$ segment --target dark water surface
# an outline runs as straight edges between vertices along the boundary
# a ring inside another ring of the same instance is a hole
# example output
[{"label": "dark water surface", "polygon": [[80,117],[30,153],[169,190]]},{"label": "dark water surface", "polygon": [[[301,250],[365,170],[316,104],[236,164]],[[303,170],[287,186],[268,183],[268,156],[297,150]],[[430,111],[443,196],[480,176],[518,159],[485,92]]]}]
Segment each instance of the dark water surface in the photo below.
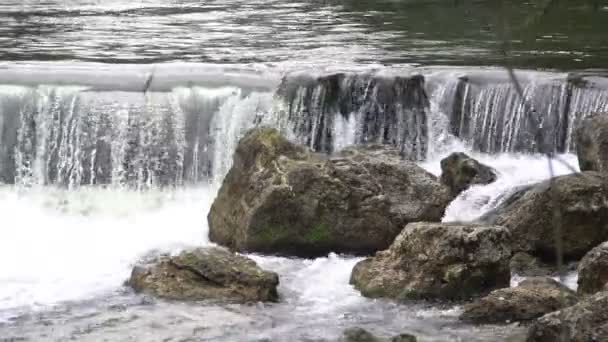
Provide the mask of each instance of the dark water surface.
[{"label": "dark water surface", "polygon": [[364,63],[401,64],[495,65],[503,63],[502,49],[505,41],[515,66],[529,68],[574,69],[605,68],[608,60],[608,1],[599,0],[575,1],[559,1],[542,15],[541,1],[395,0],[223,0],[219,1],[177,0],[2,0],[0,8],[0,61],[37,61],[70,60],[116,63],[154,63],[180,60],[192,62],[219,63],[356,64]]}]

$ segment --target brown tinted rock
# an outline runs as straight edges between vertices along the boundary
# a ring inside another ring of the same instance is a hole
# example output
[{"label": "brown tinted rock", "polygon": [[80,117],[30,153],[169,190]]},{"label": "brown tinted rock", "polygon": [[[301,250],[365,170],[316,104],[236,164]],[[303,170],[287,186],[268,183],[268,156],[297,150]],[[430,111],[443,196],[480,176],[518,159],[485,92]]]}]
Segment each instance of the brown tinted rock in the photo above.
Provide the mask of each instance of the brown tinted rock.
[{"label": "brown tinted rock", "polygon": [[515,321],[526,321],[534,319],[546,314],[568,306],[574,305],[577,301],[576,293],[553,279],[546,277],[533,278],[522,281],[517,287],[500,289],[493,291],[489,295],[464,306],[464,310],[460,318],[465,321],[476,323],[509,323]]},{"label": "brown tinted rock", "polygon": [[546,315],[536,320],[529,329],[527,340],[529,342],[553,342],[557,341],[578,342],[599,342],[608,341],[608,292],[601,292],[586,298],[575,305]]},{"label": "brown tinted rock", "polygon": [[604,242],[604,243],[596,247],[586,254],[580,262],[578,270],[578,292],[584,294],[592,294],[602,290],[608,283],[608,242]]},{"label": "brown tinted rock", "polygon": [[532,255],[523,252],[519,252],[514,254],[510,261],[511,275],[526,276],[524,277],[533,276],[544,276],[549,275],[553,273],[553,268]]},{"label": "brown tinted rock", "polygon": [[581,171],[596,171],[604,173],[608,173],[608,113],[599,113],[591,115],[582,121],[581,125],[576,129],[575,138],[576,140],[577,154]]},{"label": "brown tinted rock", "polygon": [[361,328],[351,328],[345,330],[342,336],[338,341],[341,342],[415,342],[418,340],[415,336],[408,334],[403,334],[389,338],[384,338],[378,337],[366,330]]},{"label": "brown tinted rock", "polygon": [[330,158],[310,152],[303,147],[290,143],[274,129],[261,128],[252,130],[240,141],[234,157],[234,164],[225,179],[208,216],[211,240],[235,250],[302,256],[318,256],[333,252],[368,254],[388,247],[406,223],[416,221],[440,221],[450,200],[449,192],[435,177],[412,162],[402,160],[396,150],[381,146],[350,148]]},{"label": "brown tinted rock", "polygon": [[497,177],[494,169],[481,163],[464,153],[453,153],[441,161],[441,168],[442,172],[440,181],[450,189],[452,196],[456,197],[460,193],[468,188],[472,185],[481,184],[488,184],[496,181]]},{"label": "brown tinted rock", "polygon": [[135,266],[128,284],[137,291],[147,293],[162,298],[177,300],[194,300],[217,299],[239,302],[278,301],[277,287],[279,282],[277,273],[265,271],[258,267],[254,261],[245,257],[237,255],[223,249],[211,247],[212,248],[200,248],[183,252],[177,256],[170,257],[166,256],[161,257],[152,264]]},{"label": "brown tinted rock", "polygon": [[367,297],[386,297],[400,299],[436,299],[459,300],[486,293],[493,289],[508,286],[510,281],[509,260],[511,254],[508,231],[504,227],[433,223],[412,223],[407,225],[388,250],[377,253],[374,257],[363,260],[354,267],[350,282]]},{"label": "brown tinted rock", "polygon": [[525,252],[545,260],[553,260],[556,254],[554,218],[554,209],[559,211],[564,255],[565,259],[578,259],[595,246],[604,241],[608,240],[608,177],[596,172],[584,172],[558,177],[538,184],[524,192],[517,193],[517,198],[494,214],[494,218],[491,222],[508,228],[513,236],[513,252]]}]

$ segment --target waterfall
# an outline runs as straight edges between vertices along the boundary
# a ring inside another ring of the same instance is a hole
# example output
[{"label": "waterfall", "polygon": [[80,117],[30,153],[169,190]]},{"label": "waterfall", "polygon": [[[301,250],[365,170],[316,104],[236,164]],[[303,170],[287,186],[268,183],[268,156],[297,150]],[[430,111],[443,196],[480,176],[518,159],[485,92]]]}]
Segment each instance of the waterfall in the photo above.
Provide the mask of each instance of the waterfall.
[{"label": "waterfall", "polygon": [[316,76],[304,73],[287,73],[280,83],[264,88],[261,81],[209,81],[205,78],[196,83],[171,83],[171,87],[157,84],[152,92],[137,91],[137,87],[114,89],[75,82],[71,85],[0,85],[0,182],[27,186],[54,184],[71,188],[83,185],[122,186],[137,188],[176,186],[212,181],[218,184],[232,165],[232,154],[245,131],[256,125],[275,126],[290,139],[319,152],[330,153],[354,144],[391,144],[399,149],[404,158],[418,161],[439,156],[458,148],[487,153],[556,151],[561,152],[574,151],[574,129],[586,115],[595,112],[608,112],[608,81],[601,77],[575,77],[565,74],[517,71],[525,103],[503,70],[442,70],[399,72],[336,72]]},{"label": "waterfall", "polygon": [[338,73],[316,78],[292,77],[287,76],[278,90],[278,95],[283,103],[281,116],[287,119],[289,128],[293,133],[297,141],[308,146],[314,150],[329,153],[348,144],[391,144],[399,147],[405,158],[416,160],[423,159],[426,155],[428,137],[427,120],[429,101],[424,90],[424,77],[418,75],[410,77],[390,77],[371,74],[350,74]]},{"label": "waterfall", "polygon": [[[229,165],[230,152],[223,154],[210,150],[214,139],[219,139],[214,143],[221,149],[234,148],[239,131],[252,126],[255,112],[267,110],[272,93],[251,93],[236,87],[207,88],[197,87],[186,88],[178,87],[169,92],[139,93],[115,91],[91,91],[82,87],[52,86],[27,87],[21,86],[2,86],[0,90],[0,182],[27,185],[59,184],[70,188],[82,185],[109,185],[142,188],[193,183],[209,180],[214,172],[225,173]],[[218,163],[213,164],[213,158],[218,158]],[[236,112],[241,118],[235,117]]]}]

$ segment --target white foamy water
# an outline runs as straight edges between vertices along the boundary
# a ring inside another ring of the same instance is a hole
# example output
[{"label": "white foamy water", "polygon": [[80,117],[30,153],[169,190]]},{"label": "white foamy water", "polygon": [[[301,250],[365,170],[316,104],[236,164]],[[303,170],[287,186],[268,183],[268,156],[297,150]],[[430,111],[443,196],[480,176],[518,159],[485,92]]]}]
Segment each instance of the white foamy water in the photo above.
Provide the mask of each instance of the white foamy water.
[{"label": "white foamy water", "polygon": [[[475,153],[461,149],[456,150],[461,150],[481,162],[494,168],[497,172],[497,181],[487,185],[474,185],[459,195],[447,208],[443,220],[445,222],[461,221],[465,222],[474,220],[494,209],[514,191],[522,186],[531,185],[550,178],[551,172],[547,158],[541,155],[507,154],[491,155]],[[565,175],[579,170],[576,156],[572,154],[558,155],[552,164],[554,176]],[[422,164],[425,169],[437,176],[441,175],[440,160],[448,155],[440,156]]]},{"label": "white foamy water", "polygon": [[28,307],[41,308],[64,301],[69,301],[89,298],[116,290],[129,276],[133,263],[145,254],[155,250],[171,252],[187,246],[204,244],[207,240],[206,231],[206,216],[210,203],[211,195],[207,189],[196,189],[173,191],[155,191],[141,192],[82,188],[78,190],[32,189],[20,191],[12,187],[2,187],[0,191],[0,209],[2,220],[0,250],[0,314],[9,309]]}]

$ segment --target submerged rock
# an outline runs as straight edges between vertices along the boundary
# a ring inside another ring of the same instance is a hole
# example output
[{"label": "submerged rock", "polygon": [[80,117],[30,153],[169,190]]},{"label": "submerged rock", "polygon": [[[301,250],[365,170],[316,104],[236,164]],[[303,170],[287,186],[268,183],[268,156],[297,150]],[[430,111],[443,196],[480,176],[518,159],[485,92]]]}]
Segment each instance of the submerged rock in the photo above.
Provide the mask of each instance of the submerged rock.
[{"label": "submerged rock", "polygon": [[447,188],[440,184],[436,177],[411,162],[402,160],[396,150],[383,146],[350,147],[333,157],[311,153],[306,148],[290,143],[274,129],[260,128],[251,131],[240,141],[234,157],[234,164],[225,179],[208,216],[211,240],[235,250],[310,257],[325,255],[330,252],[368,254],[388,247],[406,223],[416,221],[440,221],[450,198]]},{"label": "submerged rock", "polygon": [[461,320],[476,323],[484,323],[488,324],[497,323],[508,323],[516,321],[525,321],[532,320],[546,314],[575,304],[577,301],[576,293],[560,283],[548,277],[534,277],[522,281],[517,287],[500,289],[493,291],[489,295],[464,306],[464,310],[461,316]]},{"label": "submerged rock", "polygon": [[508,200],[509,204],[500,208],[488,222],[507,227],[513,236],[513,252],[525,252],[545,260],[554,260],[556,253],[554,215],[555,208],[559,214],[559,221],[561,225],[563,255],[567,260],[580,258],[593,247],[604,241],[608,240],[608,176],[595,172],[584,172],[559,177],[539,183],[530,189],[516,193],[517,198]]},{"label": "submerged rock", "polygon": [[558,341],[579,342],[608,341],[608,292],[601,292],[586,298],[575,305],[546,315],[536,320],[530,328],[528,333],[527,342],[551,342]]},{"label": "submerged rock", "polygon": [[604,243],[596,247],[584,256],[579,265],[578,272],[578,292],[582,294],[592,294],[601,291],[608,283],[608,242],[604,242]]},{"label": "submerged rock", "polygon": [[337,342],[415,342],[418,340],[415,336],[408,334],[403,334],[389,338],[383,338],[377,337],[368,331],[364,329],[356,327],[345,330],[342,336]]},{"label": "submerged rock", "polygon": [[442,172],[440,181],[449,188],[453,197],[455,197],[472,185],[481,184],[489,184],[496,181],[497,177],[494,169],[481,163],[464,153],[453,153],[441,161],[441,168]]},{"label": "submerged rock", "polygon": [[575,136],[579,166],[581,171],[596,171],[604,173],[608,173],[608,113],[593,114],[584,119],[576,131]]},{"label": "submerged rock", "polygon": [[162,298],[177,300],[196,300],[217,299],[241,302],[272,301],[278,301],[277,287],[279,283],[278,274],[262,270],[254,261],[248,258],[234,254],[221,248],[211,247],[209,248],[200,248],[183,252],[177,256],[169,257],[160,257],[153,265],[135,266],[128,284],[137,291],[147,293]]},{"label": "submerged rock", "polygon": [[493,289],[508,286],[510,281],[509,260],[511,253],[509,246],[510,235],[504,227],[433,223],[412,223],[407,225],[388,250],[377,253],[374,257],[363,260],[354,267],[351,277],[351,283],[367,297],[387,297],[399,299],[436,299],[461,300],[489,292]]}]

